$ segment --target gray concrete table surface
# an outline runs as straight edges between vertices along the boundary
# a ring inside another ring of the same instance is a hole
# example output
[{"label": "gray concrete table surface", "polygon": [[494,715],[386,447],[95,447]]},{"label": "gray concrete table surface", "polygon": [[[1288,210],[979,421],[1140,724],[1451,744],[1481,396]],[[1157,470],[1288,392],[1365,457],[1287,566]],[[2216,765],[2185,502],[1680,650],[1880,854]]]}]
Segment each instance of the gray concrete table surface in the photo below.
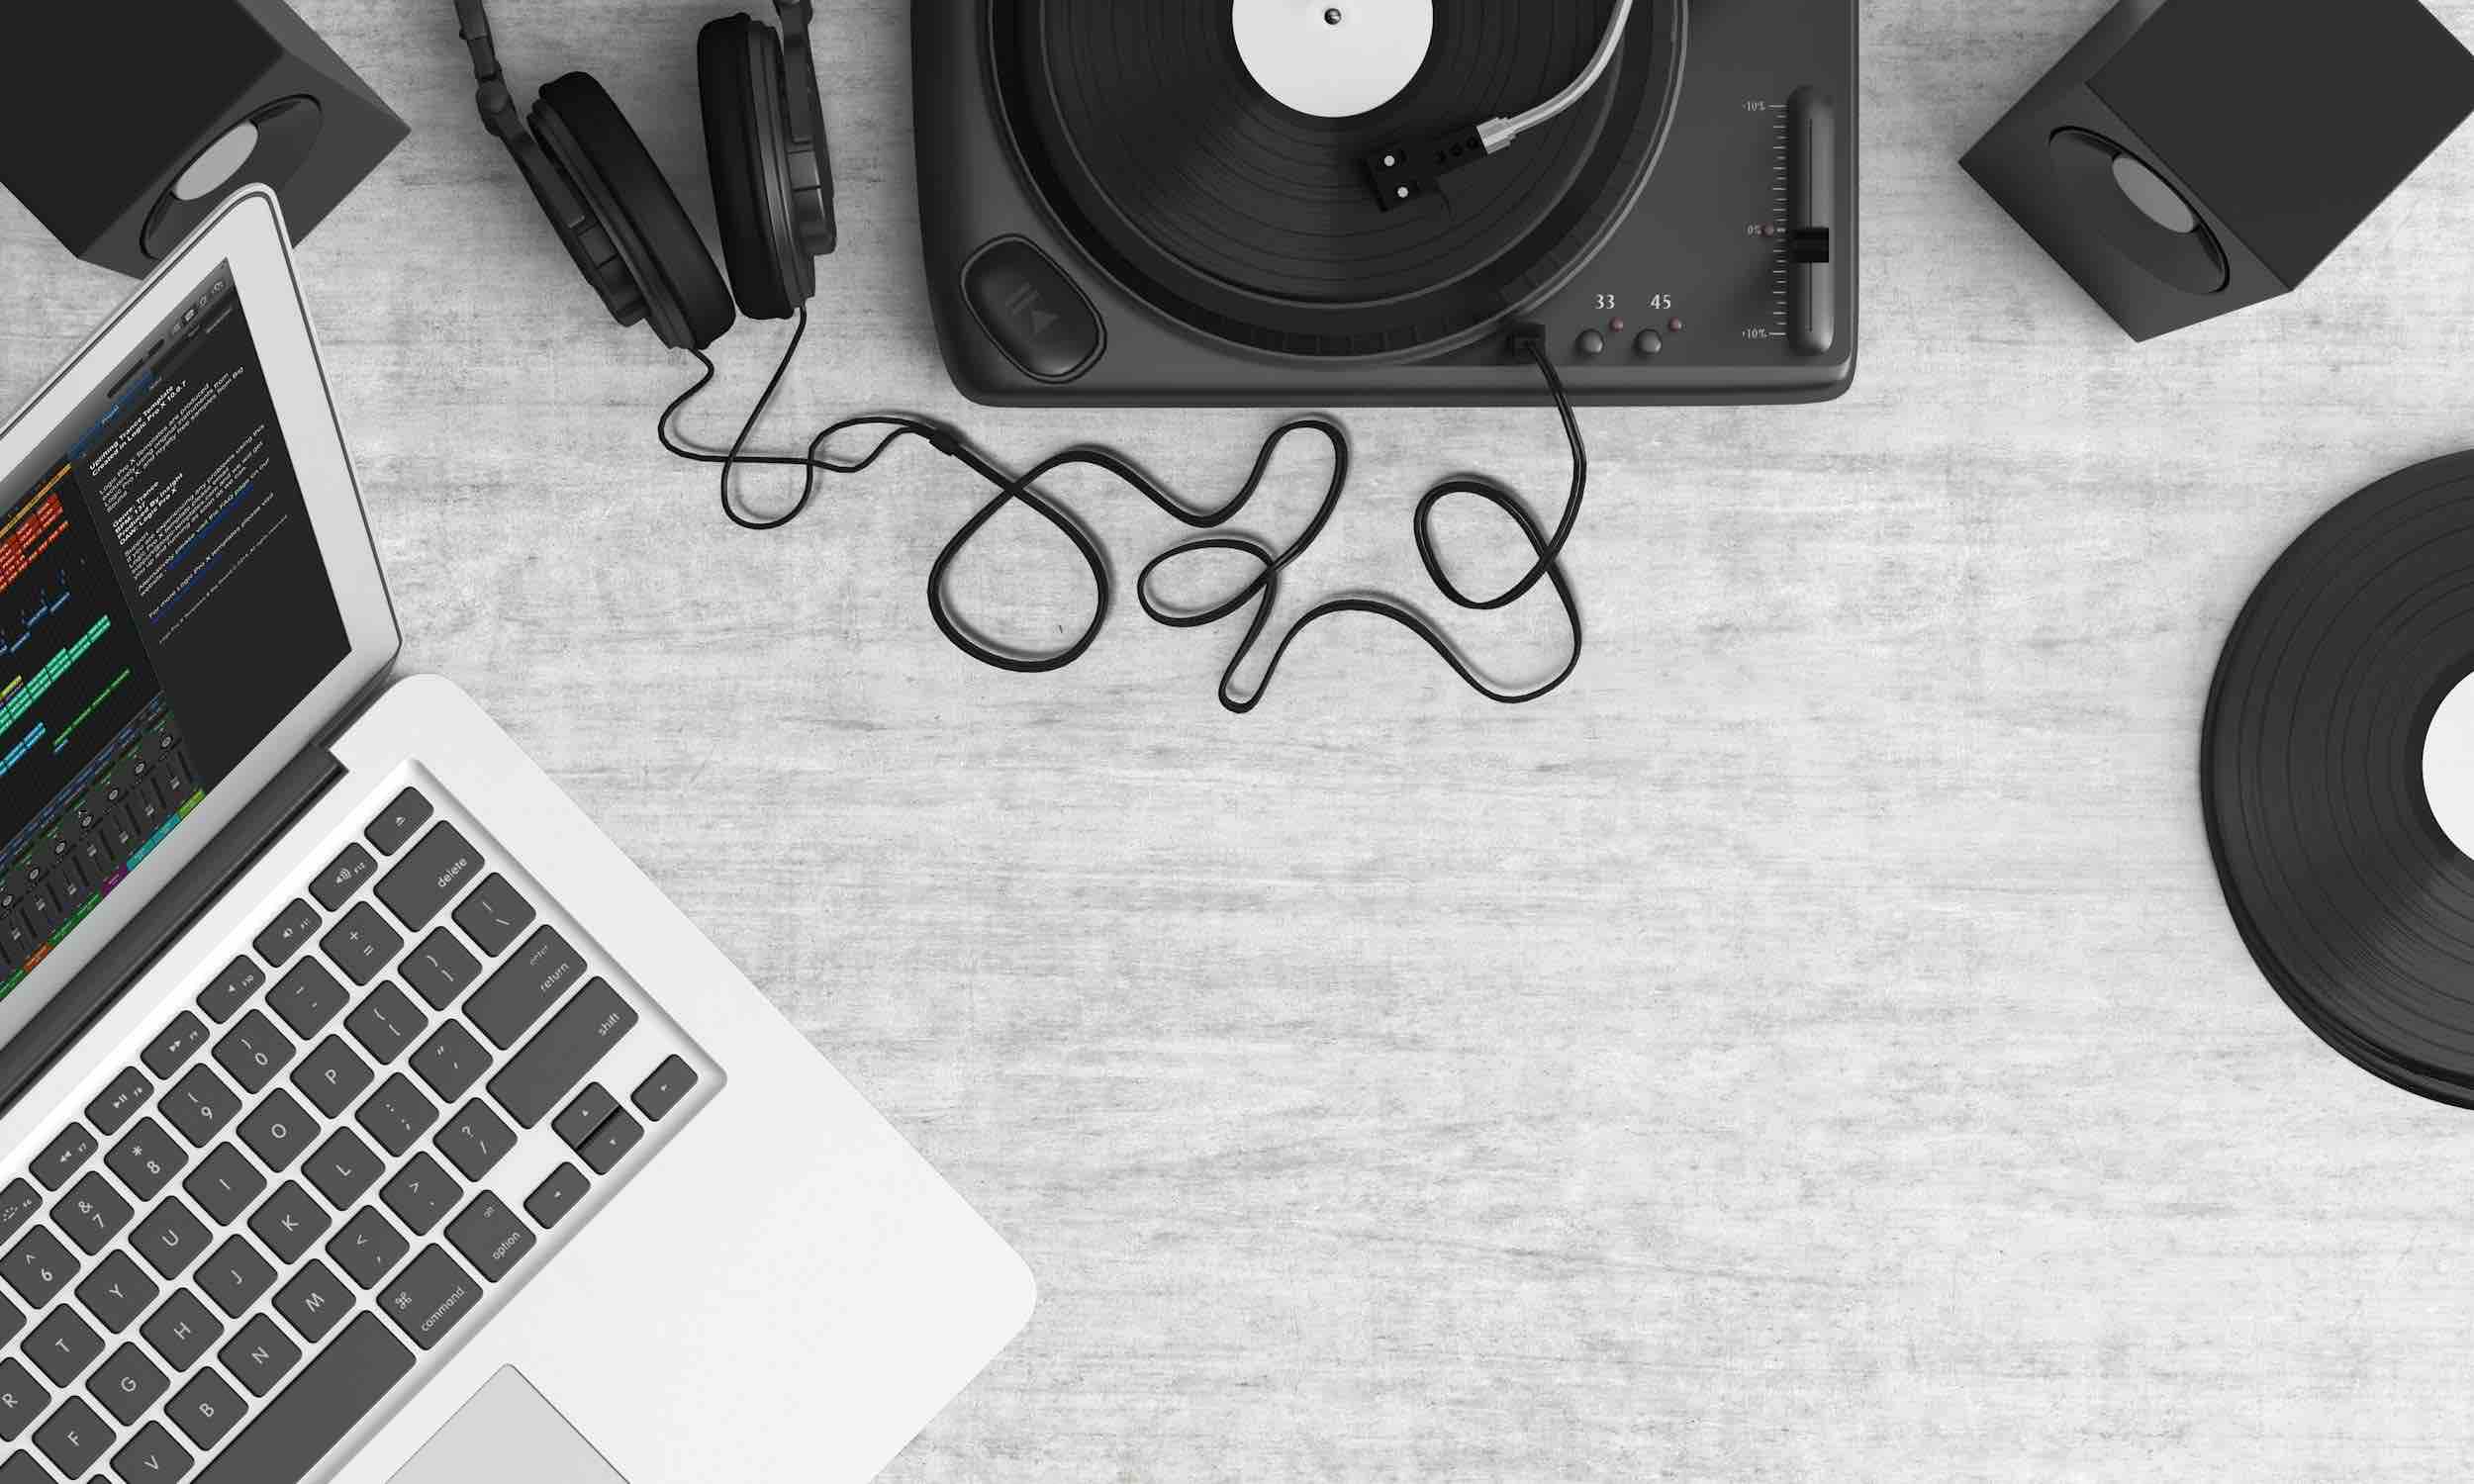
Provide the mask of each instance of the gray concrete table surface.
[{"label": "gray concrete table surface", "polygon": [[[2310,517],[2383,472],[2474,442],[2474,136],[2452,140],[2294,297],[2138,348],[1957,170],[1957,154],[2103,11],[2105,0],[1880,0],[1864,19],[1864,359],[1853,394],[1819,409],[1587,412],[1597,476],[1571,563],[1591,631],[1570,690],[1525,711],[1479,703],[1403,635],[1361,621],[1313,633],[1250,720],[1210,699],[1232,632],[1169,633],[1126,608],[1080,668],[1021,680],[967,664],[934,635],[920,599],[930,557],[981,495],[919,450],[831,488],[791,531],[751,538],[716,517],[710,478],[659,457],[650,422],[693,365],[602,321],[502,154],[479,131],[444,0],[305,0],[302,9],[413,125],[412,139],[305,244],[300,258],[415,666],[464,685],[1025,1253],[1044,1291],[1030,1328],[890,1471],[895,1480],[2337,1478],[2454,1470],[2474,1448],[2474,1118],[2393,1092],[2323,1049],[2256,976],[2220,904],[2195,803],[2196,730],[2218,645],[2254,579]],[[944,382],[928,329],[911,160],[905,5],[828,0],[817,22],[844,229],[772,440],[865,406],[953,415],[1018,460],[1076,436],[1112,438],[1199,493],[1232,488],[1271,413],[978,413]],[[1407,510],[1428,481],[1473,466],[1558,499],[1565,455],[1546,413],[1353,413],[1363,476],[1327,547],[1297,573],[1283,617],[1322,592],[1415,580]],[[498,0],[503,52],[524,90],[573,65],[604,78],[709,224],[692,42],[714,4]],[[0,392],[28,391],[126,291],[0,202]],[[1011,634],[1062,634],[1088,601],[1054,546],[1012,524],[963,586]],[[1507,676],[1553,667],[1560,628],[1540,604],[1451,625]],[[1065,484],[1129,568],[1174,531],[1099,483]],[[719,438],[781,343],[766,325],[720,346],[724,395],[691,425]],[[1257,528],[1294,530],[1318,472],[1301,453]],[[1508,570],[1502,529],[1456,521],[1474,568]]]}]

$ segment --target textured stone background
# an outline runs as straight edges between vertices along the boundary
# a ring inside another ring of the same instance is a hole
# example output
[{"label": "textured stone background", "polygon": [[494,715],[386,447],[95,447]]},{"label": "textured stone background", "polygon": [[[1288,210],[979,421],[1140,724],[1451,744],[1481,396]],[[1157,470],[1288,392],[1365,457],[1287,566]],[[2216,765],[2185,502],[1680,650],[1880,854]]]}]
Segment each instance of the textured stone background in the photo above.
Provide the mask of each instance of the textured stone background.
[{"label": "textured stone background", "polygon": [[[2295,297],[2144,347],[2134,347],[1961,175],[1955,157],[2103,9],[2102,0],[1880,0],[1866,7],[1864,361],[1853,395],[1823,409],[1592,412],[1596,497],[1572,558],[1592,644],[1570,692],[1520,713],[1477,704],[1406,639],[1368,623],[1317,632],[1250,721],[1209,699],[1229,634],[1158,631],[1129,612],[1064,677],[1000,678],[950,653],[921,611],[927,561],[978,497],[919,452],[835,488],[788,534],[751,539],[718,521],[708,482],[653,453],[650,417],[694,368],[595,315],[503,157],[478,129],[445,3],[304,0],[303,9],[415,126],[414,138],[301,255],[415,665],[464,683],[1025,1252],[1045,1289],[1031,1328],[895,1467],[896,1480],[2341,1478],[2452,1472],[2474,1448],[2474,1119],[2392,1092],[2322,1049],[2258,980],[2220,906],[2194,802],[2195,732],[2216,648],[2252,580],[2309,517],[2380,473],[2474,441],[2474,138],[2453,141]],[[970,413],[938,370],[917,260],[904,5],[851,0],[821,23],[846,242],[786,398],[786,426],[876,404],[961,416],[1007,457],[1104,434],[1206,489],[1234,481],[1271,415]],[[1542,413],[1353,415],[1367,477],[1294,596],[1414,578],[1406,511],[1428,480],[1473,464],[1551,497],[1565,465]],[[705,215],[691,40],[713,5],[500,0],[506,56],[528,83],[582,63],[607,80]],[[0,200],[0,396],[26,392],[124,294]],[[1073,572],[1028,534],[967,581],[1018,634],[1079,620]],[[1544,613],[1455,623],[1507,674],[1553,666],[1560,635]],[[1129,563],[1171,529],[1095,484],[1066,488]],[[771,326],[723,346],[727,393],[742,398],[772,357]],[[1293,530],[1313,477],[1286,469],[1265,528]]]}]

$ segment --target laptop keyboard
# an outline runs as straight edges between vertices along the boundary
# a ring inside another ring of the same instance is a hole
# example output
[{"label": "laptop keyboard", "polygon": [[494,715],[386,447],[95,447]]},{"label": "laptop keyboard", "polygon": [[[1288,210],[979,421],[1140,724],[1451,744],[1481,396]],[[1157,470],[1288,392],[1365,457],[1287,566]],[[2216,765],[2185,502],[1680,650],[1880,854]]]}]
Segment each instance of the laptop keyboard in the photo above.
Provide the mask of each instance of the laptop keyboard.
[{"label": "laptop keyboard", "polygon": [[357,837],[268,914],[248,946],[176,1009],[14,1173],[0,1173],[0,1484],[116,1479],[122,1484],[283,1484],[303,1478],[427,1359],[478,1327],[474,1316],[517,1288],[583,1218],[578,1210],[623,1180],[718,1080],[703,1058],[642,994],[589,955],[563,917],[424,781],[390,795]]}]

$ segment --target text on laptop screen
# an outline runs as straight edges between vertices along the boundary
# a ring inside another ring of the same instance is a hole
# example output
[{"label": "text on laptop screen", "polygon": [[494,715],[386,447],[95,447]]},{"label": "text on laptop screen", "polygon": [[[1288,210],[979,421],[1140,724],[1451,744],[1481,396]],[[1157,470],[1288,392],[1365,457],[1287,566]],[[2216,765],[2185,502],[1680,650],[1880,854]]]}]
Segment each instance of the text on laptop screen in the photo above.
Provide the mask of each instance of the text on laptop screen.
[{"label": "text on laptop screen", "polygon": [[50,446],[0,484],[0,995],[5,995],[157,846],[348,652],[347,637],[230,272],[219,269],[73,417]]}]

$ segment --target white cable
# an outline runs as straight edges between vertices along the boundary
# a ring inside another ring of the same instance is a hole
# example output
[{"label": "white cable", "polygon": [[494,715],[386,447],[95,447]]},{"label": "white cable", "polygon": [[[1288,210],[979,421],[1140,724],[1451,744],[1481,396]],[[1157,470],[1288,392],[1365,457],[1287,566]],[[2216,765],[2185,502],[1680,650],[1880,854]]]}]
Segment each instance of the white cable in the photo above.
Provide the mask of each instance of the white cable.
[{"label": "white cable", "polygon": [[1593,55],[1583,72],[1553,98],[1515,117],[1494,119],[1477,126],[1476,135],[1487,154],[1497,152],[1519,136],[1558,117],[1575,105],[1603,79],[1622,41],[1634,0],[1618,0],[1614,15]]}]

